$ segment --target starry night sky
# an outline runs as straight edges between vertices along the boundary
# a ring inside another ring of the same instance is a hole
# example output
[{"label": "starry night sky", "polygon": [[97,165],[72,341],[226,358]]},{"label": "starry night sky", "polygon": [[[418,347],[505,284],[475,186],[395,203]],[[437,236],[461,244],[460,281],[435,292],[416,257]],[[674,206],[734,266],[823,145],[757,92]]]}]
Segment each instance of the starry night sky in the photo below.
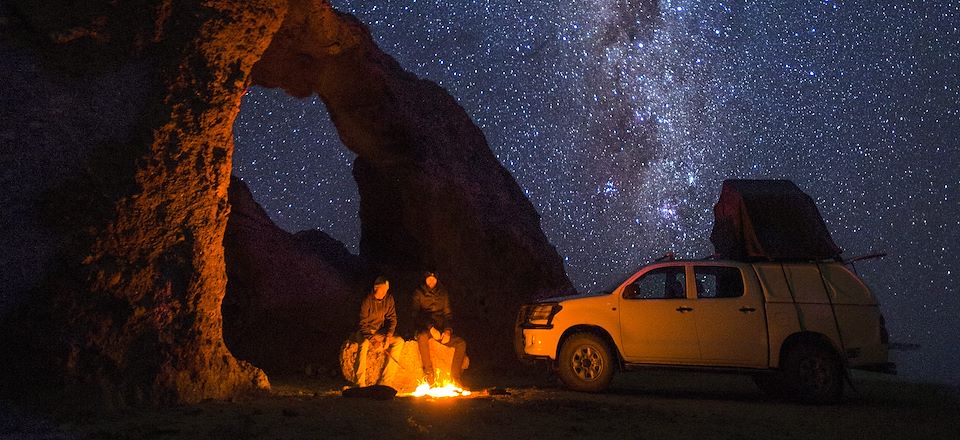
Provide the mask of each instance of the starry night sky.
[{"label": "starry night sky", "polygon": [[[711,255],[712,208],[724,178],[784,178],[793,180],[814,199],[846,258],[878,251],[889,252],[888,257],[856,265],[880,301],[894,342],[921,344],[920,350],[892,353],[904,377],[960,384],[960,287],[960,191],[960,2],[924,1],[871,2],[820,0],[748,1],[659,1],[660,22],[653,28],[638,14],[637,0],[387,0],[381,1],[333,0],[335,6],[360,18],[369,26],[379,45],[409,70],[448,89],[483,130],[493,152],[512,173],[541,214],[543,230],[564,258],[569,276],[580,290],[590,290],[671,250],[683,258]],[[355,250],[359,241],[358,194],[350,169],[354,155],[342,146],[319,98],[294,99],[277,90],[253,87],[244,98],[235,128],[234,168],[279,226],[290,231],[321,228]]]}]

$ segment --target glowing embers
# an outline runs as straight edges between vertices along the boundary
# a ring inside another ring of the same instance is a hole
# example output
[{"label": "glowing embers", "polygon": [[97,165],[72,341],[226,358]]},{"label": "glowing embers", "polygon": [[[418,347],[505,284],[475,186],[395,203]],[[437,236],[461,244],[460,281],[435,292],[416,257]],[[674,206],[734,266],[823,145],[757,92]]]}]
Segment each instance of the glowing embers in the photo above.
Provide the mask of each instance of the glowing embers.
[{"label": "glowing embers", "polygon": [[[431,397],[435,398],[456,397],[464,397],[472,395],[471,391],[466,390],[461,387],[447,375],[445,379],[441,380],[437,380],[433,385],[423,380],[420,381],[416,389],[412,392],[406,395],[414,397]],[[439,368],[436,371],[436,377],[440,377],[442,372]]]},{"label": "glowing embers", "polygon": [[429,384],[421,383],[414,392],[413,392],[408,395],[415,397],[423,397],[427,396],[436,398],[447,397],[452,397],[471,396],[471,391],[462,389],[451,382],[443,385],[431,387]]}]

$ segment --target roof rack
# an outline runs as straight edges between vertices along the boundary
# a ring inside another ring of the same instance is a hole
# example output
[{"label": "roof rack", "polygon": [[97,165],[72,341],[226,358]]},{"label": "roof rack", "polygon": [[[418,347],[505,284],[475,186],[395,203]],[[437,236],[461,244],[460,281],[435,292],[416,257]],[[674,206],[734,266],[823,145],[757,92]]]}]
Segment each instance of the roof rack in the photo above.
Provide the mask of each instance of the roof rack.
[{"label": "roof rack", "polygon": [[654,262],[669,261],[675,261],[675,255],[672,251],[668,251],[662,256],[654,260]]},{"label": "roof rack", "polygon": [[887,252],[877,252],[852,258],[848,260],[843,260],[843,264],[850,264],[858,261],[865,260],[881,258],[887,256]]}]

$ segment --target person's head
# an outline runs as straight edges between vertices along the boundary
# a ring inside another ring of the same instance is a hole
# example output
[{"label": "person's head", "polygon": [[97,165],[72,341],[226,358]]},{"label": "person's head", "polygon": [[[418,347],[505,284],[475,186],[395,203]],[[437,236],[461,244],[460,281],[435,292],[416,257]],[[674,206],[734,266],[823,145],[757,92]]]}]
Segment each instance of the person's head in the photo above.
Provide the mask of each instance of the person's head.
[{"label": "person's head", "polygon": [[426,272],[424,276],[425,280],[425,283],[427,287],[433,289],[436,285],[438,280],[436,274],[433,272]]},{"label": "person's head", "polygon": [[373,286],[373,293],[376,299],[380,300],[384,298],[387,294],[389,287],[389,281],[385,277],[381,276],[374,281]]}]

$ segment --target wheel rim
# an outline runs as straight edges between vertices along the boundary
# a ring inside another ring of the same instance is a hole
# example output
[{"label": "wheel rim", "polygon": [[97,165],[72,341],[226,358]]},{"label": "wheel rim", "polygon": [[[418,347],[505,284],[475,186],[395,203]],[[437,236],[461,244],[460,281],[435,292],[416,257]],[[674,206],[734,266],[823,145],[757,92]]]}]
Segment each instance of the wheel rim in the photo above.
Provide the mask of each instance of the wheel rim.
[{"label": "wheel rim", "polygon": [[597,379],[603,371],[604,365],[603,358],[599,350],[589,345],[585,345],[576,349],[571,359],[572,369],[576,376],[580,379],[586,381],[592,381]]},{"label": "wheel rim", "polygon": [[829,363],[818,357],[809,357],[802,360],[799,365],[799,377],[801,385],[806,389],[818,392],[829,389],[833,382],[833,375]]}]

